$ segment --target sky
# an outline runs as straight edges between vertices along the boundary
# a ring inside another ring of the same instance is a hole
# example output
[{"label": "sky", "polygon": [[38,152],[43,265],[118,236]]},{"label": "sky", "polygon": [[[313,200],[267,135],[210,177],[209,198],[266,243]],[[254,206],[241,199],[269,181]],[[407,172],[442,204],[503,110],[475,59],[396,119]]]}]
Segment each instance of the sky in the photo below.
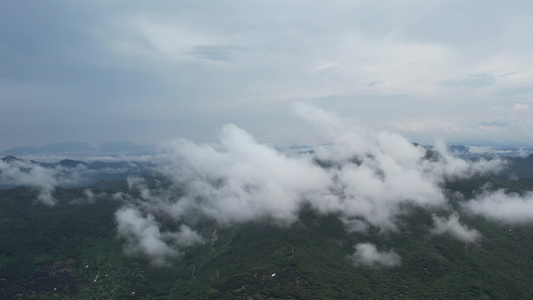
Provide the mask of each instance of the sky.
[{"label": "sky", "polygon": [[68,141],[81,141],[93,143],[127,141],[150,145],[181,137],[197,142],[215,142],[226,124],[234,124],[252,134],[258,141],[278,146],[326,143],[301,119],[297,107],[302,103],[326,110],[376,131],[398,133],[413,142],[430,143],[440,140],[450,143],[533,146],[533,53],[533,1],[503,1],[437,1],[400,0],[396,1],[90,1],[0,1],[0,150],[25,146],[37,146]]}]

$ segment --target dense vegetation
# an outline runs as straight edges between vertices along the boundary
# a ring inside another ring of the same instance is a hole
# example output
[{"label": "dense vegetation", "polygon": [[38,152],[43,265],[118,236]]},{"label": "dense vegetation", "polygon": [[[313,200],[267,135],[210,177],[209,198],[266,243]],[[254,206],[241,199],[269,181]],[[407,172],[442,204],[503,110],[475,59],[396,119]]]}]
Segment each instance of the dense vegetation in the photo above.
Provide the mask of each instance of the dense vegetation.
[{"label": "dense vegetation", "polygon": [[[28,187],[0,190],[0,299],[306,299],[389,299],[420,298],[443,299],[507,299],[530,298],[533,292],[533,226],[529,224],[511,227],[469,215],[461,215],[461,221],[480,232],[483,237],[479,242],[466,244],[448,235],[431,235],[432,213],[447,214],[443,211],[431,211],[418,207],[404,207],[409,212],[401,217],[399,230],[380,234],[377,228],[371,228],[369,233],[348,233],[336,214],[321,215],[309,208],[302,208],[298,221],[288,226],[279,226],[270,220],[222,226],[211,221],[200,221],[195,227],[207,241],[203,244],[182,249],[181,255],[173,259],[170,266],[153,266],[147,257],[125,255],[123,251],[124,241],[117,237],[114,213],[123,204],[111,196],[114,191],[124,190],[124,182],[99,183],[94,189],[106,196],[89,203],[83,200],[84,189],[56,189],[54,196],[58,199],[58,205],[51,207],[35,202],[38,191]],[[515,192],[533,190],[533,183],[530,179],[518,180],[490,176],[447,182],[445,187],[449,192],[459,191],[469,198],[489,182],[493,189],[500,188]],[[402,257],[401,267],[381,268],[356,265],[350,257],[354,252],[354,244],[370,242],[386,249],[392,249]],[[169,220],[160,220],[168,230],[178,225]],[[454,199],[452,205],[464,200]]]}]

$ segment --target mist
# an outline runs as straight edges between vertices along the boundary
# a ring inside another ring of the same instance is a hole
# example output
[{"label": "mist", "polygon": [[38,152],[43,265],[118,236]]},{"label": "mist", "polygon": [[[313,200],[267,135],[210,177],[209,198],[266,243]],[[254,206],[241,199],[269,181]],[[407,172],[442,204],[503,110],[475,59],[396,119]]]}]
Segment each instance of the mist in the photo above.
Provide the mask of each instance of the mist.
[{"label": "mist", "polygon": [[454,213],[448,217],[450,218],[445,218],[432,215],[435,226],[431,233],[438,234],[443,234],[447,233],[460,240],[466,242],[473,242],[481,237],[480,233],[476,229],[471,229],[467,226],[461,223],[460,224],[458,213]]},{"label": "mist", "polygon": [[34,163],[21,160],[16,160],[8,162],[0,160],[0,185],[5,186],[31,186],[37,188],[39,192],[37,200],[47,205],[51,206],[55,205],[57,201],[53,195],[56,187],[61,186],[68,187],[78,185],[85,183],[82,173],[87,172],[87,168],[82,165],[78,165],[73,168],[67,168],[59,165],[51,168],[47,168]]},{"label": "mist", "polygon": [[[444,143],[437,141],[431,149],[413,143],[397,133],[386,131],[374,131],[355,122],[306,104],[298,103],[292,106],[293,114],[306,124],[319,140],[328,142],[301,153],[286,153],[268,144],[259,142],[247,131],[234,124],[224,125],[219,131],[218,144],[202,144],[181,138],[168,141],[160,145],[159,152],[153,155],[122,157],[128,163],[121,169],[100,169],[110,174],[119,173],[138,168],[136,161],[150,163],[148,170],[158,179],[149,181],[143,176],[131,176],[127,179],[128,191],[114,194],[112,198],[124,204],[115,214],[118,235],[125,240],[125,253],[149,257],[154,265],[169,265],[171,259],[180,255],[182,249],[205,242],[208,238],[197,232],[195,227],[201,219],[226,227],[246,222],[265,221],[284,228],[296,223],[302,207],[309,207],[322,215],[335,214],[343,224],[347,232],[365,234],[373,227],[379,234],[398,233],[402,217],[412,213],[406,207],[441,210],[447,212],[448,217],[432,215],[433,227],[426,229],[430,235],[447,234],[461,241],[472,242],[481,238],[481,233],[458,220],[461,211],[508,223],[532,221],[531,195],[507,194],[503,191],[487,192],[463,203],[459,211],[453,210],[443,185],[446,181],[499,172],[505,165],[505,161],[497,158],[465,160],[451,154]],[[82,163],[74,167],[53,166],[48,167],[20,160],[11,162],[0,161],[0,179],[2,184],[35,186],[39,191],[37,201],[52,206],[57,203],[53,193],[57,186],[83,185],[91,171]],[[379,252],[374,244],[357,244],[352,259],[357,264],[377,266],[398,266],[401,259],[394,251]],[[86,199],[77,199],[72,203],[89,204],[103,197],[87,189],[82,193]],[[179,226],[177,230],[163,229],[162,220],[170,220]],[[102,157],[103,161],[116,162],[116,158]]]},{"label": "mist", "polygon": [[482,216],[490,220],[498,221],[507,224],[520,224],[533,221],[533,193],[529,192],[523,195],[515,193],[507,193],[501,189],[494,192],[489,192],[487,191],[478,196],[474,199],[465,203],[464,208],[466,211],[476,215]]},{"label": "mist", "polygon": [[360,243],[355,246],[355,252],[351,258],[357,264],[373,267],[393,267],[401,265],[401,258],[394,250],[384,251],[378,251],[376,245],[369,243]]},{"label": "mist", "polygon": [[[284,228],[298,221],[298,214],[305,205],[322,214],[337,214],[348,232],[366,233],[369,228],[375,228],[381,233],[398,232],[400,216],[410,214],[405,205],[427,209],[437,208],[451,211],[448,218],[433,216],[434,228],[427,231],[433,234],[448,234],[461,241],[474,241],[482,236],[476,231],[461,223],[456,212],[451,209],[443,187],[446,179],[463,178],[500,171],[505,163],[499,159],[468,161],[453,156],[441,142],[432,151],[415,144],[398,134],[389,132],[373,132],[333,114],[305,104],[299,104],[293,107],[295,114],[308,123],[321,138],[332,142],[313,148],[315,152],[287,155],[270,145],[258,142],[251,134],[233,124],[224,125],[219,133],[219,144],[200,144],[184,139],[171,140],[160,147],[166,153],[158,157],[158,162],[154,168],[167,182],[163,185],[152,187],[142,178],[130,178],[128,182],[130,190],[135,192],[137,199],[130,195],[128,205],[134,204],[137,213],[129,212],[130,218],[125,218],[125,212],[118,213],[116,220],[123,236],[129,236],[131,252],[141,252],[157,259],[179,251],[180,245],[168,239],[169,234],[157,231],[158,223],[150,216],[157,215],[187,225],[194,237],[194,223],[200,218],[214,221],[221,227],[252,221],[267,221]],[[378,252],[374,246],[361,245],[355,248],[354,261],[361,264],[392,266],[399,264],[401,258],[394,252]],[[147,230],[128,230],[129,234],[123,233],[137,221]]]}]

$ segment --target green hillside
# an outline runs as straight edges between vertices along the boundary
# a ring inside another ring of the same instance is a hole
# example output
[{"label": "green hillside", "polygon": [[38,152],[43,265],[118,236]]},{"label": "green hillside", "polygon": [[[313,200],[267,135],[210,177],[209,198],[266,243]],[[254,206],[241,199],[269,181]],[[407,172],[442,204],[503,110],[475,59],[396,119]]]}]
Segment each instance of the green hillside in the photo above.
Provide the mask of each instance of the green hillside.
[{"label": "green hillside", "polygon": [[[0,191],[0,299],[312,299],[399,299],[420,298],[443,299],[509,299],[527,298],[533,295],[533,228],[530,224],[510,227],[487,221],[482,217],[461,216],[462,222],[479,231],[483,237],[479,242],[466,244],[448,235],[431,235],[430,230],[432,223],[431,212],[421,208],[406,207],[398,231],[380,233],[377,228],[370,228],[368,233],[348,233],[337,215],[321,215],[308,208],[300,210],[299,221],[287,226],[279,226],[268,220],[223,226],[202,220],[194,226],[205,239],[203,244],[182,249],[180,255],[172,259],[170,266],[153,266],[147,257],[125,255],[123,249],[124,241],[117,237],[114,213],[123,203],[113,199],[109,189],[106,196],[91,203],[83,203],[83,189],[59,189],[54,193],[60,204],[52,208],[35,202],[37,191],[23,187]],[[356,265],[351,257],[355,244],[369,241],[384,250],[392,249],[402,257],[402,265],[390,268]],[[477,179],[447,183],[449,189],[470,191],[488,180],[507,188],[526,189],[530,185],[526,182],[514,182],[501,179]],[[159,220],[168,229],[175,229],[178,225],[169,220]],[[444,208],[436,214],[447,214]]]}]

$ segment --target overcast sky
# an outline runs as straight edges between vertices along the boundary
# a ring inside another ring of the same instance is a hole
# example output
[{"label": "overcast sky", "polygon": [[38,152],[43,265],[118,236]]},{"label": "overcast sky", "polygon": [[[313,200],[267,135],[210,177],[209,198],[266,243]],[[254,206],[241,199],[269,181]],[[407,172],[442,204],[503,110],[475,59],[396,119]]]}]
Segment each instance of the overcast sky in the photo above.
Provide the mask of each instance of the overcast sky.
[{"label": "overcast sky", "polygon": [[248,131],[260,141],[279,146],[325,142],[314,139],[312,129],[292,114],[293,103],[302,102],[330,111],[370,128],[398,132],[414,142],[431,143],[437,138],[449,143],[533,145],[533,1],[464,1],[399,1],[20,1],[0,1],[0,150],[15,147],[71,141],[101,142],[128,141],[144,144],[154,144],[176,137],[183,137],[201,142],[212,142],[223,124],[232,123]]}]

